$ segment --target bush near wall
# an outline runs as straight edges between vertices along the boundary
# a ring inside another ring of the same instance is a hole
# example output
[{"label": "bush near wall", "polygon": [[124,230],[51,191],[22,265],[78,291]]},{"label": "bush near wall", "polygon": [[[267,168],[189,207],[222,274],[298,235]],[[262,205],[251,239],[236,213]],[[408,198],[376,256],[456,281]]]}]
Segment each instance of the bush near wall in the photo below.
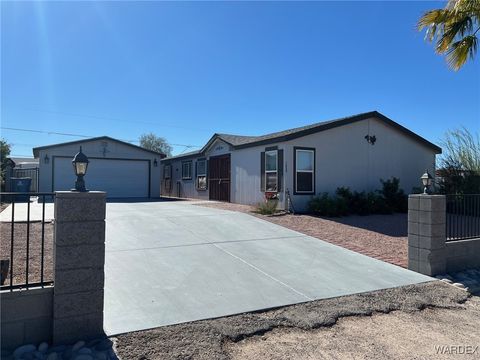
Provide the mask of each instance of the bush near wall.
[{"label": "bush near wall", "polygon": [[309,203],[309,210],[316,215],[331,217],[336,217],[354,214],[358,215],[381,214],[390,214],[396,212],[407,212],[408,206],[408,197],[399,186],[400,182],[398,178],[393,177],[392,179],[386,180],[381,179],[382,189],[369,192],[362,191],[362,192],[352,191],[347,187],[339,187],[333,196],[327,193],[323,193],[318,196],[313,198]]}]

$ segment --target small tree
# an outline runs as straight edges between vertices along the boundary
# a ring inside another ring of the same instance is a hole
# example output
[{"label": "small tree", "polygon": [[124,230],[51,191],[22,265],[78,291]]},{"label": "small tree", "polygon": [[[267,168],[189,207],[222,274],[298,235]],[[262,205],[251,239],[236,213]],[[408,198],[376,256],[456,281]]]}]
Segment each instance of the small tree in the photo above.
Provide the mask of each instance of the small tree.
[{"label": "small tree", "polygon": [[10,154],[11,149],[9,144],[3,139],[1,139],[0,142],[0,159],[1,163],[0,174],[0,184],[2,191],[4,190],[5,174],[5,170],[7,162],[7,160]]},{"label": "small tree", "polygon": [[167,142],[165,138],[156,135],[152,133],[142,134],[139,139],[140,143],[140,146],[146,149],[162,153],[167,156],[171,156],[172,148]]},{"label": "small tree", "polygon": [[440,161],[440,167],[439,174],[441,178],[440,187],[440,192],[445,193],[480,193],[480,139],[479,134],[473,134],[465,128],[449,131],[445,135],[442,145],[444,149],[444,154]]}]

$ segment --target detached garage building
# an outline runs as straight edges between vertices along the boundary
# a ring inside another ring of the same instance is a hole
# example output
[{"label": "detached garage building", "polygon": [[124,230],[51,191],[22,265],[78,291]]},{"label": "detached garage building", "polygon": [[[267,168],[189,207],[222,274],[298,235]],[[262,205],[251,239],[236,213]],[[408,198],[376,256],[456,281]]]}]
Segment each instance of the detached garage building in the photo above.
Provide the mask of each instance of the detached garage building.
[{"label": "detached garage building", "polygon": [[105,136],[94,138],[39,147],[33,149],[34,157],[39,159],[39,192],[46,192],[69,190],[73,188],[76,178],[71,161],[82,145],[82,151],[90,160],[85,178],[86,185],[89,190],[106,191],[109,198],[151,198],[160,196],[160,161],[165,155],[125,142]]}]

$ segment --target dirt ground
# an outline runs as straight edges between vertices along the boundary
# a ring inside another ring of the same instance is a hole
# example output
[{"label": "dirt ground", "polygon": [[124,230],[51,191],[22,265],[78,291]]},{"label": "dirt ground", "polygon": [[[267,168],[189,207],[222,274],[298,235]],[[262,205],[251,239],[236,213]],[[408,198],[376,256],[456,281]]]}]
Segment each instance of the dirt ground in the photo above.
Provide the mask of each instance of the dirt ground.
[{"label": "dirt ground", "polygon": [[369,317],[352,317],[340,319],[335,326],[311,331],[296,329],[276,329],[262,336],[256,336],[236,343],[230,342],[224,346],[231,359],[300,359],[410,359],[414,358],[429,359],[455,358],[455,355],[445,354],[449,346],[464,346],[467,353],[467,346],[471,346],[470,353],[463,355],[469,358],[480,358],[480,348],[472,352],[480,343],[480,301],[478,297],[465,303],[465,310],[428,308],[419,312],[408,312],[396,311],[389,314],[377,313]]},{"label": "dirt ground", "polygon": [[[116,340],[116,351],[120,359],[256,359],[415,359],[442,359],[436,353],[435,345],[442,346],[455,345],[480,346],[480,302],[478,297],[469,298],[467,292],[439,281],[311,302],[266,311],[176,325],[120,335]],[[479,348],[473,356],[479,356]]]},{"label": "dirt ground", "polygon": [[358,215],[335,218],[325,218],[300,214],[286,214],[270,216],[255,213],[252,206],[228,203],[213,203],[201,202],[195,205],[248,213],[265,220],[348,249],[368,256],[406,268],[408,259],[407,214],[356,216]]},{"label": "dirt ground", "polygon": [[[13,284],[24,284],[26,279],[27,247],[27,223],[15,223],[14,232],[14,251],[13,274]],[[42,222],[31,222],[29,230],[29,252],[28,256],[29,262],[29,283],[40,282],[41,278],[41,272]],[[44,281],[53,281],[53,223],[45,223],[44,231],[45,235],[44,240]],[[11,238],[11,223],[0,223],[0,260],[10,260]],[[9,272],[4,285],[10,285],[10,266]]]}]

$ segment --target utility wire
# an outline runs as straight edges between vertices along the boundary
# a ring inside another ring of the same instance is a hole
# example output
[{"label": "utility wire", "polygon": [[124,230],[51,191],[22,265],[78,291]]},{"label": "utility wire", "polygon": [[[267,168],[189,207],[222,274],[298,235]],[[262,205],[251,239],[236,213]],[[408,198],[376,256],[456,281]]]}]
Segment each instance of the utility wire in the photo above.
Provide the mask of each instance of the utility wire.
[{"label": "utility wire", "polygon": [[162,124],[157,122],[153,122],[137,120],[120,119],[120,118],[102,116],[87,114],[78,114],[66,112],[54,111],[37,109],[17,108],[17,109],[26,111],[47,113],[61,115],[76,117],[87,118],[102,120],[122,122],[131,123],[139,123],[158,126],[161,127],[166,127],[184,129],[199,131],[204,131],[209,132],[212,130],[200,128],[194,128],[187,126],[180,126],[172,124]]},{"label": "utility wire", "polygon": [[[41,134],[56,135],[74,137],[89,138],[96,137],[91,135],[86,135],[67,133],[57,132],[51,131],[47,131],[32,129],[13,128],[9,127],[5,127],[1,126],[0,129],[5,130],[22,132],[43,133]],[[168,143],[169,145],[174,146],[179,146],[189,148],[200,148],[201,146],[196,145],[184,144],[180,144]],[[122,141],[132,143],[139,143],[139,141],[137,140],[122,140],[121,138]]]}]

